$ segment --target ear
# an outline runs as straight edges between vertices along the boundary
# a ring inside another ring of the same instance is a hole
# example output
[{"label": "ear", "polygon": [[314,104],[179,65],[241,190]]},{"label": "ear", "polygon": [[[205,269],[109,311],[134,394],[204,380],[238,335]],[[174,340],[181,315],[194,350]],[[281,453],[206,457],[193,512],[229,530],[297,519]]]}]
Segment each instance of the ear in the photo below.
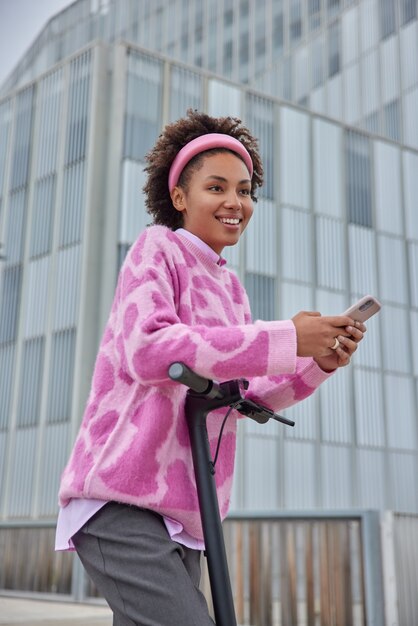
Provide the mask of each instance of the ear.
[{"label": "ear", "polygon": [[173,205],[176,210],[181,212],[185,210],[185,201],[184,192],[179,186],[175,186],[171,192],[170,194]]}]

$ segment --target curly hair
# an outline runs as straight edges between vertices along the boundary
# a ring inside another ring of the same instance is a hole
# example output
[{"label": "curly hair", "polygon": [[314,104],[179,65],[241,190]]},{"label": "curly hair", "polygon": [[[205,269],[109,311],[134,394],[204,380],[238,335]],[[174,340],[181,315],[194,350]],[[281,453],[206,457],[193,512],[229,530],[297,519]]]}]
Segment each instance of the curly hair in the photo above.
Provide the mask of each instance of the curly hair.
[{"label": "curly hair", "polygon": [[[153,149],[146,155],[147,165],[144,169],[147,173],[147,181],[143,188],[146,198],[147,212],[152,215],[154,224],[164,225],[174,230],[183,226],[183,217],[182,213],[174,209],[168,187],[168,178],[171,165],[178,152],[190,141],[202,135],[209,133],[223,133],[231,136],[238,140],[244,145],[251,157],[254,169],[251,184],[251,198],[257,202],[255,191],[263,184],[263,168],[258,149],[258,142],[238,118],[230,117],[214,118],[204,113],[189,109],[186,117],[166,126],[163,132],[159,137]],[[224,148],[215,148],[197,155],[186,165],[180,177],[178,184],[186,190],[192,173],[199,168],[204,158],[208,153],[215,154],[229,151]]]}]

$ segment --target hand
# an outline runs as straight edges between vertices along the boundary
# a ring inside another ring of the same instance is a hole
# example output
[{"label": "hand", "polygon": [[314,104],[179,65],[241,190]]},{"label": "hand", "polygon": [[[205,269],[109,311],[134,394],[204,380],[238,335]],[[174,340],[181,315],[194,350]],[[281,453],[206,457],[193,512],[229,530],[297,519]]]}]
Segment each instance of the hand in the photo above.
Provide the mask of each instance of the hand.
[{"label": "hand", "polygon": [[296,329],[297,339],[297,356],[309,356],[316,359],[333,356],[335,357],[335,351],[331,349],[335,342],[335,337],[350,337],[352,333],[346,330],[347,327],[354,328],[354,322],[349,316],[339,316],[327,317],[323,316],[318,312],[306,312],[302,311],[292,318],[294,324]]},{"label": "hand", "polygon": [[331,371],[339,367],[347,366],[350,362],[352,354],[356,351],[359,343],[362,340],[367,329],[365,325],[359,322],[355,322],[354,324],[345,327],[345,331],[349,333],[348,337],[344,335],[340,334],[336,337],[340,343],[336,350],[333,350],[333,354],[323,357],[315,358],[315,360],[320,367],[325,371]]}]

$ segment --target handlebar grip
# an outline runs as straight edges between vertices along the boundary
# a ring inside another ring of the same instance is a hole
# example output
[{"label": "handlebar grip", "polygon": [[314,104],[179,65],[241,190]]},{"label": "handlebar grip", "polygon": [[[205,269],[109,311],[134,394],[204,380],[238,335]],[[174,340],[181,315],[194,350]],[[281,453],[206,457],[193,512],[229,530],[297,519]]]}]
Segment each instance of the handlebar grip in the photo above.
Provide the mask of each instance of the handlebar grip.
[{"label": "handlebar grip", "polygon": [[169,377],[174,381],[179,382],[187,386],[194,391],[198,393],[205,393],[211,389],[212,381],[198,375],[182,362],[175,362],[170,365],[168,372]]}]

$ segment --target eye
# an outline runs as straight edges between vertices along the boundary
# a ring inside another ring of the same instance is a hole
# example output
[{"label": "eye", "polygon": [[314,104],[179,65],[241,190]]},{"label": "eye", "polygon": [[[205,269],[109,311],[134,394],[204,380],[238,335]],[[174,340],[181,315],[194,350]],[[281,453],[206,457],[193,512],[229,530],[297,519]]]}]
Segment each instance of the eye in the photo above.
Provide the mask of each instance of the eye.
[{"label": "eye", "polygon": [[243,188],[245,189],[241,189],[240,192],[242,195],[249,196],[251,193],[251,189],[247,188]]},{"label": "eye", "polygon": [[222,191],[222,187],[220,185],[216,184],[212,185],[209,186],[211,187],[207,188],[212,191]]}]

